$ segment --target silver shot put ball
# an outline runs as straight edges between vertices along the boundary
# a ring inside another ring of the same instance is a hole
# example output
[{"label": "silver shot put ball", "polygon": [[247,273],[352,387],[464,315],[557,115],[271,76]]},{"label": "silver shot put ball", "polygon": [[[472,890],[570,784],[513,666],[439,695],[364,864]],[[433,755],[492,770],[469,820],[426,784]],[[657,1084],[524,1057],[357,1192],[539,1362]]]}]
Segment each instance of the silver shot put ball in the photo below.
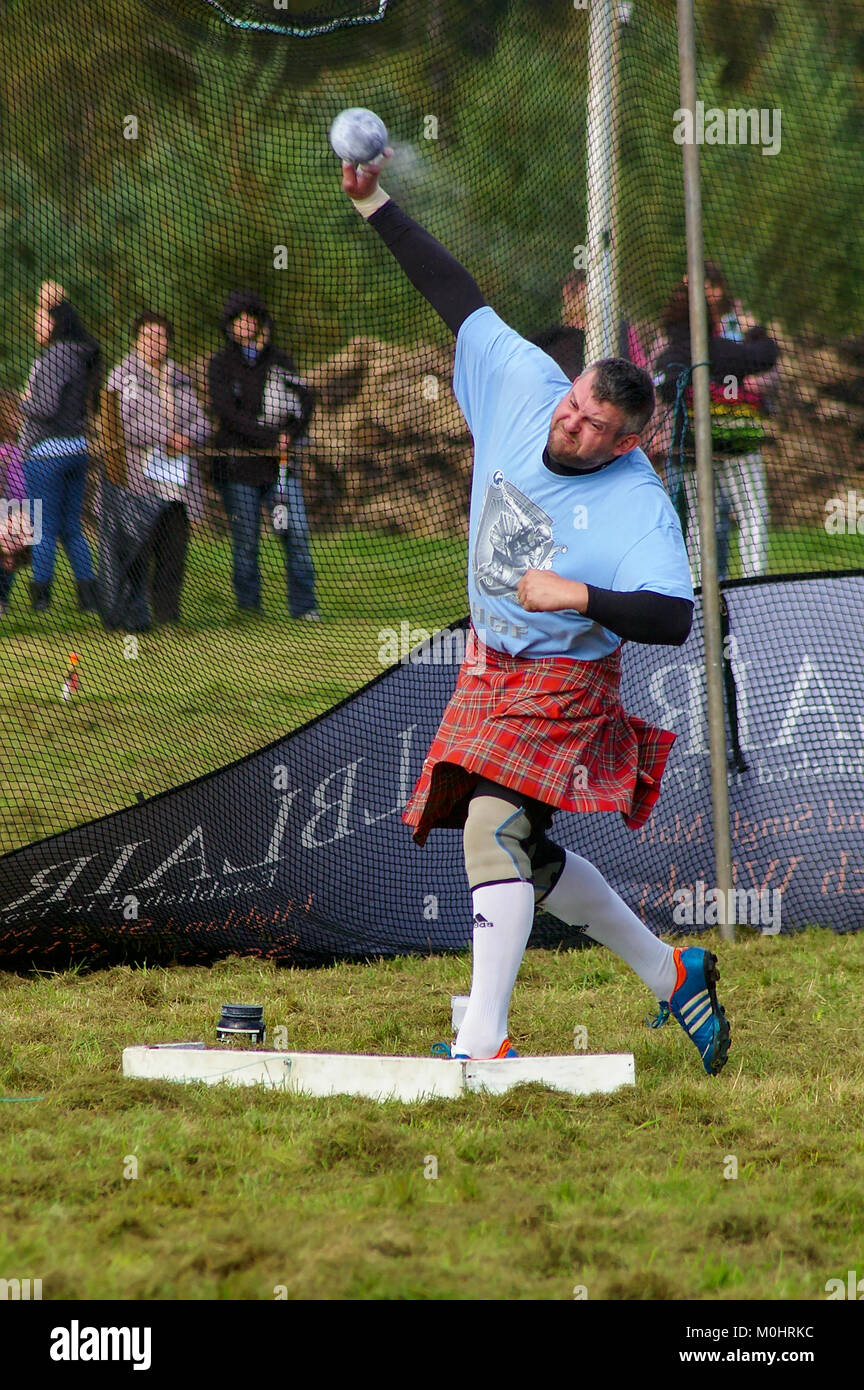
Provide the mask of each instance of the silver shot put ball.
[{"label": "silver shot put ball", "polygon": [[373,111],[363,108],[349,108],[339,113],[330,126],[329,141],[335,153],[340,159],[356,165],[370,163],[380,156],[387,144],[388,136],[386,128],[380,118]]}]

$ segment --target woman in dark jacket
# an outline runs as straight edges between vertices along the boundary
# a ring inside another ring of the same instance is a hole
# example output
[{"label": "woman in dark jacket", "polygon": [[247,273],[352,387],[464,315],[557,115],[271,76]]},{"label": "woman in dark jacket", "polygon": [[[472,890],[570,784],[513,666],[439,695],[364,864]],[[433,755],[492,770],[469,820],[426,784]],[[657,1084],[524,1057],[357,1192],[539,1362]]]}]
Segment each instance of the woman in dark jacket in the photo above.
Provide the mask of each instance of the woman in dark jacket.
[{"label": "woman in dark jacket", "polygon": [[239,609],[260,610],[260,575],[258,559],[261,507],[267,510],[283,547],[290,612],[295,619],[318,620],[314,586],[315,581],[302,488],[297,471],[288,464],[288,447],[303,435],[313,407],[312,393],[298,377],[291,357],[271,343],[273,322],[262,299],[252,291],[236,291],[229,295],[221,321],[227,345],[211,359],[207,373],[212,406],[219,423],[213,442],[213,480],[221,494],[231,528],[233,551],[233,585]]},{"label": "woman in dark jacket", "polygon": [[[762,447],[766,433],[765,412],[761,396],[748,380],[774,368],[779,354],[778,344],[756,325],[738,339],[725,336],[721,303],[708,297],[709,344],[712,450],[716,485],[715,506],[718,523],[718,577],[728,578],[728,530],[724,520],[733,509],[739,530],[742,575],[749,578],[765,571],[767,563],[768,503]],[[667,342],[653,362],[654,383],[660,400],[667,406],[675,402],[679,377],[691,364],[688,288],[683,281],[673,292],[661,319]],[[683,475],[666,480],[679,514],[686,509],[682,522],[695,583],[701,582],[693,433],[691,427],[685,446]],[[681,433],[685,420],[683,413],[676,416],[671,443],[671,462],[677,471]],[[688,420],[692,401],[692,386],[684,392]]]},{"label": "woman in dark jacket", "polygon": [[49,607],[58,538],[65,547],[77,585],[80,608],[84,611],[96,611],[96,588],[90,549],[81,527],[88,457],[84,428],[88,411],[95,408],[99,385],[99,346],[87,332],[71,303],[65,299],[47,309],[41,302],[36,312],[36,339],[44,350],[34,363],[21,404],[23,423],[19,441],[24,457],[24,478],[30,500],[41,504],[41,537],[32,549],[32,604],[35,611],[44,611]]}]

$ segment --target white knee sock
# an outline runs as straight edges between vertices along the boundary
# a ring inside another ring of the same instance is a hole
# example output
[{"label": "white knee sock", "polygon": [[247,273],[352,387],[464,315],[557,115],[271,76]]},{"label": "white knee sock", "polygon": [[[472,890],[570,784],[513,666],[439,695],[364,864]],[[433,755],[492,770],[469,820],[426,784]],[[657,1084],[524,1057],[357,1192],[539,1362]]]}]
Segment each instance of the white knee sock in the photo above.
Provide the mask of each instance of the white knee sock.
[{"label": "white knee sock", "polygon": [[544,909],[569,925],[585,925],[589,936],[608,947],[624,959],[659,1000],[667,1000],[674,989],[677,975],[672,949],[653,934],[630,909],[590,862],[570,852],[566,852],[566,865],[557,883],[541,904]]},{"label": "white knee sock", "polygon": [[[469,1002],[452,1051],[480,1059],[493,1057],[508,1034],[508,1013],[510,998],[533,923],[534,909],[534,890],[530,882],[514,881],[480,887],[473,891],[475,922],[473,934],[472,983]],[[478,915],[487,925],[477,925]]]}]

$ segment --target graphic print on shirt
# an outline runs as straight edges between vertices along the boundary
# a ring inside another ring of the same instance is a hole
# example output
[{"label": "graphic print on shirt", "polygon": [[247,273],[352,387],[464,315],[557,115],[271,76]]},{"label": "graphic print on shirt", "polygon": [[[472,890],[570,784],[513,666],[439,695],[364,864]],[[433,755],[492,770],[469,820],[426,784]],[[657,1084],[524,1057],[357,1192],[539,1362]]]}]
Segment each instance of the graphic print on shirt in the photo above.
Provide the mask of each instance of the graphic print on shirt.
[{"label": "graphic print on shirt", "polygon": [[480,592],[492,596],[506,595],[516,602],[515,590],[522,575],[529,569],[550,570],[555,555],[567,553],[567,546],[554,546],[551,516],[506,479],[500,470],[494,473],[486,491],[478,527],[473,562],[474,580]]}]

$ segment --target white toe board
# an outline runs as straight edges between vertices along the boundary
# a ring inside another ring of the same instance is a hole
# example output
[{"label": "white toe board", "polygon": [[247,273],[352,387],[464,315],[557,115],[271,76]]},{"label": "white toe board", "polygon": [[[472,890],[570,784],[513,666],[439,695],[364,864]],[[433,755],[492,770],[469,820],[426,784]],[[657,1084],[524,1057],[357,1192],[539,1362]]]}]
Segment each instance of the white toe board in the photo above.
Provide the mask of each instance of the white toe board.
[{"label": "white toe board", "polygon": [[576,1054],[565,1056],[522,1057],[487,1061],[470,1061],[465,1063],[465,1087],[470,1091],[484,1090],[499,1095],[519,1084],[538,1083],[572,1094],[610,1093],[625,1085],[635,1085],[635,1062],[632,1054],[601,1054],[595,1055]]},{"label": "white toe board", "polygon": [[123,1074],[128,1077],[241,1085],[260,1084],[285,1091],[317,1096],[340,1094],[363,1096],[378,1100],[414,1101],[434,1096],[453,1098],[464,1093],[462,1062],[443,1059],[347,1054],[309,1054],[253,1050],[181,1048],[157,1045],[126,1048],[123,1053]]},{"label": "white toe board", "polygon": [[433,1097],[456,1098],[467,1092],[484,1090],[497,1095],[525,1082],[537,1082],[575,1095],[611,1091],[636,1082],[633,1054],[526,1057],[488,1061],[461,1061],[435,1058],[340,1054],[310,1054],[224,1048],[206,1049],[200,1044],[160,1044],[125,1048],[123,1055],[123,1076],[143,1079],[247,1085],[259,1084],[286,1092],[318,1096],[341,1094],[382,1100],[418,1101]]}]

